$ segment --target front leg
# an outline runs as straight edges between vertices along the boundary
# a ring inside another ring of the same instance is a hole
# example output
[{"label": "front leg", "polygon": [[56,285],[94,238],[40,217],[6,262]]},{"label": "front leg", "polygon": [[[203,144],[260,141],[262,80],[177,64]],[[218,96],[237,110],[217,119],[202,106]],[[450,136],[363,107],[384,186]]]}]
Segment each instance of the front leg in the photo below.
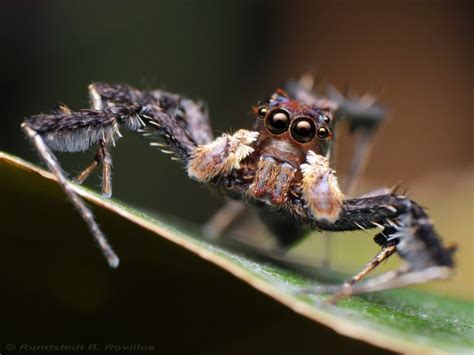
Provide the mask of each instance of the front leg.
[{"label": "front leg", "polygon": [[234,169],[240,169],[240,162],[251,154],[254,150],[251,143],[255,142],[258,136],[258,132],[251,131],[240,129],[234,135],[224,134],[209,144],[197,146],[190,158],[187,166],[188,176],[201,182],[207,182],[217,176],[227,175]]},{"label": "front leg", "polygon": [[335,172],[330,168],[328,159],[309,150],[306,159],[306,163],[301,165],[301,171],[303,176],[301,184],[302,196],[309,210],[316,220],[321,221],[333,222],[337,220],[342,210],[344,196],[339,187]]}]

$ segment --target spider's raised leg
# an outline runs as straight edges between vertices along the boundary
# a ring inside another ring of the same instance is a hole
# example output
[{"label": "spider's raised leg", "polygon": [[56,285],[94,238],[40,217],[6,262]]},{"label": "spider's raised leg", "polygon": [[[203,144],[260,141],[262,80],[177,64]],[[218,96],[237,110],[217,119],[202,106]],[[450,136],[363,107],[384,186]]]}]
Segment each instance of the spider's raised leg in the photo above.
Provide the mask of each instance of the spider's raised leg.
[{"label": "spider's raised leg", "polygon": [[199,181],[206,182],[227,174],[240,167],[240,162],[255,150],[250,145],[258,138],[258,132],[243,130],[239,130],[232,135],[224,134],[213,141],[207,113],[202,105],[184,97],[161,90],[141,91],[125,85],[113,85],[102,83],[91,84],[91,97],[95,107],[112,111],[116,116],[119,123],[131,130],[150,135],[156,134],[162,138],[167,148],[185,163],[189,176]]},{"label": "spider's raised leg", "polygon": [[[121,107],[124,109],[130,109],[134,107],[138,114],[139,110],[137,106],[155,106],[168,115],[174,122],[175,129],[179,129],[188,135],[195,145],[201,145],[208,144],[214,139],[211,128],[207,109],[202,102],[196,102],[186,97],[176,94],[161,90],[142,91],[127,85],[102,83],[94,83],[89,86],[90,97],[93,107],[100,110],[105,107],[109,107],[111,109]],[[145,122],[140,122],[137,120],[132,120],[133,125],[130,129],[133,131],[143,128]]]},{"label": "spider's raised leg", "polygon": [[[76,121],[70,117],[75,115],[73,112],[62,117],[48,117],[48,115],[40,115],[31,117],[25,121],[22,125],[23,130],[51,172],[55,175],[58,182],[65,192],[71,202],[81,215],[102,251],[108,262],[109,266],[114,268],[118,266],[119,262],[119,258],[113,250],[94,218],[93,214],[68,183],[55,157],[45,142],[50,137],[59,131],[63,130],[67,131],[68,125],[74,121]],[[69,150],[81,148],[81,143],[72,141],[66,137],[59,135],[60,139],[51,140],[50,145],[59,150]],[[97,113],[92,113],[92,119],[104,120],[104,124],[109,121],[110,117],[101,116]],[[78,114],[82,120],[89,118],[87,112],[83,112]],[[108,128],[105,124],[104,129]]]},{"label": "spider's raised leg", "polygon": [[[135,132],[157,134],[162,137],[170,150],[180,159],[187,163],[194,154],[198,140],[204,142],[209,140],[210,128],[191,132],[189,128],[206,125],[207,113],[202,107],[190,100],[173,94],[162,92],[158,97],[155,92],[140,91],[126,85],[92,84],[89,88],[92,110],[81,110],[75,113],[63,105],[57,106],[51,114],[41,114],[27,118],[21,126],[50,170],[55,176],[71,202],[79,212],[102,250],[110,266],[114,267],[118,266],[119,260],[106,240],[90,210],[67,182],[66,178],[51,150],[71,152],[85,151],[98,142],[99,147],[94,161],[78,176],[77,181],[81,184],[102,162],[102,194],[109,198],[112,192],[111,175],[112,160],[108,145],[114,142],[114,138],[120,137],[119,126]],[[169,115],[165,110],[175,112],[177,117]],[[179,118],[177,111],[182,112]],[[171,96],[176,101],[170,100]]]},{"label": "spider's raised leg", "polygon": [[[214,139],[207,110],[203,104],[162,90],[153,90],[151,93],[152,97],[164,108],[166,112],[175,117],[180,124],[188,133],[195,143],[199,145],[205,145],[211,143]],[[246,209],[245,203],[235,200],[227,200],[225,204],[205,223],[202,229],[205,236],[211,239],[217,239],[233,224],[243,216]]]},{"label": "spider's raised leg", "polygon": [[336,102],[338,107],[337,114],[338,118],[348,122],[351,133],[355,135],[355,143],[353,156],[344,190],[347,195],[352,196],[356,188],[362,174],[367,164],[372,148],[374,138],[378,127],[386,119],[386,110],[379,104],[375,100],[372,96],[368,95],[360,97],[346,98],[332,86],[329,91],[330,98]]}]

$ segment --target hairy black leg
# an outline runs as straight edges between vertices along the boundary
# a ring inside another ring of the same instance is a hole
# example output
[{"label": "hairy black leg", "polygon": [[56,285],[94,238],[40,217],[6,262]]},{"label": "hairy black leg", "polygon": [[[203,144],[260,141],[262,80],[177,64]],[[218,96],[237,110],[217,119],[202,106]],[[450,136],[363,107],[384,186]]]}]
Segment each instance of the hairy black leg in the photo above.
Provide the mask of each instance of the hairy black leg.
[{"label": "hairy black leg", "polygon": [[[146,136],[150,136],[159,135],[165,142],[166,148],[171,150],[161,149],[165,153],[173,153],[179,158],[186,162],[192,154],[198,142],[194,141],[189,131],[183,125],[177,117],[171,115],[179,106],[179,100],[180,96],[160,91],[142,91],[127,85],[102,83],[94,83],[89,86],[89,90],[92,106],[97,109],[106,110],[112,113],[117,117],[118,123],[131,131],[138,132]],[[153,144],[161,148],[165,148],[161,143]]]},{"label": "hairy black leg", "polygon": [[98,244],[107,260],[110,267],[116,268],[119,264],[119,259],[96,222],[92,213],[79,196],[74,191],[68,183],[56,159],[44,141],[41,135],[32,128],[27,121],[22,124],[23,130],[38,152],[40,156],[46,164],[51,172],[56,176],[58,182],[65,192],[71,202],[81,215]]},{"label": "hairy black leg", "polygon": [[82,110],[74,112],[68,110],[67,112],[57,112],[50,114],[42,114],[31,116],[25,119],[25,124],[41,136],[49,148],[56,151],[71,152],[78,152],[87,150],[101,139],[110,140],[117,134],[118,124],[117,118],[114,113],[108,110],[101,111],[91,110]]},{"label": "hairy black leg", "polygon": [[[174,153],[176,157],[184,162],[188,162],[193,155],[197,146],[197,145],[189,136],[186,131],[182,129],[174,118],[163,112],[158,106],[148,105],[141,108],[139,115],[145,124],[153,129],[153,133],[158,134],[162,139],[169,150],[162,149],[162,152],[167,153]],[[156,145],[160,146],[162,145],[158,144]]]},{"label": "hairy black leg", "polygon": [[[95,159],[78,177],[78,182],[84,181],[101,161],[103,166],[102,175],[102,192],[104,196],[110,197],[112,191],[111,176],[112,159],[108,147],[109,142],[114,143],[114,137],[120,137],[119,127],[124,127],[132,131],[138,131],[149,130],[163,137],[166,144],[178,157],[187,162],[194,151],[196,144],[177,119],[172,117],[156,104],[157,100],[148,92],[142,92],[124,85],[116,86],[105,84],[92,84],[89,88],[92,110],[82,110],[74,112],[62,104],[55,107],[51,114],[43,114],[32,116],[26,119],[22,126],[27,136],[31,141],[50,170],[55,176],[68,197],[84,219],[107,259],[110,266],[114,267],[118,266],[119,260],[108,243],[90,211],[81,199],[68,184],[62,171],[51,150],[74,152],[88,150],[94,143],[99,143],[99,149]],[[197,112],[192,112],[193,122],[199,121]],[[185,103],[189,110],[191,104]],[[207,117],[203,110],[203,116]]]},{"label": "hairy black leg", "polygon": [[445,247],[424,210],[417,204],[404,196],[385,194],[355,199],[345,200],[340,217],[333,223],[325,223],[315,220],[301,203],[297,202],[292,209],[301,221],[309,224],[317,230],[345,231],[378,227],[383,230],[375,236],[374,241],[384,249],[394,246],[397,253],[407,264],[395,272],[387,273],[379,277],[351,287],[339,287],[336,299],[354,294],[410,285],[435,279],[448,277],[454,265],[453,255],[455,247]]},{"label": "hairy black leg", "polygon": [[207,107],[201,102],[196,102],[186,97],[161,90],[154,90],[149,93],[155,101],[156,100],[166,113],[175,118],[182,128],[186,130],[193,141],[200,145],[204,145],[209,143],[214,140],[209,118]]},{"label": "hairy black leg", "polygon": [[129,107],[134,105],[145,106],[149,105],[158,107],[176,121],[177,126],[184,130],[193,142],[198,145],[209,144],[213,139],[213,135],[209,120],[207,108],[202,102],[196,102],[186,97],[176,94],[161,90],[143,91],[139,90],[127,85],[100,83],[94,83],[89,86],[91,101],[95,108],[100,108],[104,106],[116,106]]}]

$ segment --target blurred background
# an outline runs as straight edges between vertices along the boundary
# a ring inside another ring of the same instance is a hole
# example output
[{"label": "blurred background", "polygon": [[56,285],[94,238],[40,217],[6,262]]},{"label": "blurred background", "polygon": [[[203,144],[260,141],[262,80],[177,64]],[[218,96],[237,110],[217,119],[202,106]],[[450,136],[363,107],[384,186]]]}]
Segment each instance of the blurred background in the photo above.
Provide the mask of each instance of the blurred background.
[{"label": "blurred background", "polygon": [[[341,90],[348,86],[352,94],[374,93],[390,112],[389,119],[380,130],[372,156],[360,188],[360,192],[401,182],[402,190],[407,188],[409,196],[427,207],[444,239],[459,244],[457,276],[454,281],[430,286],[435,291],[473,300],[473,149],[474,3],[469,1],[236,1],[2,1],[0,8],[0,70],[1,112],[0,149],[34,162],[39,161],[19,129],[23,117],[48,110],[59,100],[74,109],[86,108],[88,104],[87,85],[94,81],[125,83],[144,89],[162,88],[207,101],[216,134],[251,125],[250,107],[287,80],[312,71],[320,80],[318,87],[322,92],[330,82]],[[173,215],[201,224],[210,217],[222,203],[221,199],[187,178],[180,166],[149,146],[147,140],[123,131],[125,136],[113,151],[114,197],[141,209]],[[378,250],[370,235],[350,234],[334,238],[333,254],[336,265],[349,272],[359,268]],[[83,154],[59,154],[65,170],[75,175],[95,156],[92,150]],[[350,159],[352,139],[344,131],[340,138],[337,162],[338,175],[343,177]],[[321,239],[314,235],[294,251],[318,261],[322,248]],[[99,179],[94,177],[88,184],[98,189]],[[41,238],[45,250],[50,246],[46,235]],[[130,241],[130,248],[140,248]],[[10,201],[2,201],[4,209]]]}]

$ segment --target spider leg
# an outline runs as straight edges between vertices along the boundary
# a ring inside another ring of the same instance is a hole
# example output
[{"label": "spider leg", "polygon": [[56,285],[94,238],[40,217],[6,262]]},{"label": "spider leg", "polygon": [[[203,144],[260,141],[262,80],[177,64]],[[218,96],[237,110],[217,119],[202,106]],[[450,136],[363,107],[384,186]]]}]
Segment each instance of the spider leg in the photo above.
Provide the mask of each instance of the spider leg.
[{"label": "spider leg", "polygon": [[385,260],[386,260],[396,251],[396,247],[393,245],[387,245],[389,246],[384,246],[378,254],[358,273],[345,282],[344,286],[348,286],[353,285],[359,281],[372,271]]},{"label": "spider leg", "polygon": [[374,138],[378,127],[387,118],[386,110],[379,104],[375,100],[372,96],[367,95],[360,97],[346,98],[333,87],[328,89],[329,97],[337,103],[338,109],[335,111],[339,119],[349,123],[350,130],[356,137],[355,146],[348,176],[344,189],[347,195],[351,196],[353,194],[361,175],[366,167],[372,148]]},{"label": "spider leg", "polygon": [[[187,164],[191,176],[204,181],[220,174],[223,170],[227,171],[241,160],[250,152],[251,148],[246,145],[238,146],[241,142],[250,144],[253,140],[252,134],[241,137],[237,135],[221,137],[214,141],[207,111],[202,103],[197,103],[185,97],[162,90],[141,91],[129,86],[103,83],[93,83],[89,88],[92,106],[97,109],[101,109],[105,106],[116,111],[120,108],[126,110],[139,103],[144,107],[134,109],[146,127],[141,129],[145,135],[160,135],[164,138],[166,147],[160,143],[152,143],[152,145],[162,148],[165,153],[172,151]],[[203,228],[205,234],[211,238],[216,238],[220,235],[236,220],[241,216],[245,209],[243,203],[231,200],[217,212]],[[235,147],[236,151],[222,157],[220,149]],[[212,153],[216,160],[210,161],[205,159],[207,153]]]},{"label": "spider leg", "polygon": [[[158,106],[156,98],[148,92],[143,92],[124,85],[92,84],[89,88],[89,93],[93,110],[82,110],[74,112],[64,105],[58,105],[51,114],[41,114],[27,118],[22,125],[23,130],[50,170],[55,176],[71,202],[79,212],[99,245],[110,266],[117,267],[119,263],[119,259],[109,244],[94,218],[92,213],[82,200],[68,184],[67,180],[51,150],[71,152],[83,151],[89,149],[92,144],[99,143],[99,148],[94,160],[77,178],[78,182],[83,182],[102,162],[102,192],[105,197],[110,197],[112,191],[111,174],[112,159],[109,150],[109,142],[114,142],[114,136],[120,137],[119,127],[124,127],[132,131],[143,133],[146,128],[163,137],[168,146],[178,157],[187,162],[194,153],[197,144],[190,138],[190,134],[182,123],[165,112]],[[205,119],[197,118],[199,113],[193,112],[192,117],[193,122]],[[193,106],[188,101],[185,105],[188,109]],[[206,117],[207,113],[202,109],[202,117]]]},{"label": "spider leg", "polygon": [[77,176],[72,180],[78,184],[82,184],[98,166],[102,162],[102,179],[101,188],[102,196],[106,198],[110,198],[112,194],[111,170],[112,162],[112,158],[108,147],[106,143],[103,139],[99,139],[99,146],[96,155],[92,163],[88,166]]},{"label": "spider leg", "polygon": [[201,102],[196,102],[184,96],[161,90],[153,90],[149,91],[137,89],[127,85],[102,83],[94,83],[89,86],[90,95],[92,106],[96,109],[100,109],[105,106],[109,107],[120,106],[129,108],[135,105],[139,105],[143,107],[148,105],[159,107],[164,113],[168,114],[196,145],[202,145],[210,143],[214,138],[211,129],[207,107]]},{"label": "spider leg", "polygon": [[161,90],[154,90],[149,93],[149,96],[153,98],[150,103],[156,101],[163,110],[171,116],[175,118],[181,126],[185,129],[196,144],[201,145],[207,144],[214,140],[207,108],[203,102],[196,102],[186,97]]},{"label": "spider leg", "polygon": [[22,124],[23,130],[38,152],[40,156],[46,164],[51,172],[55,175],[59,184],[63,189],[71,202],[77,210],[86,223],[89,229],[105,256],[110,267],[115,268],[119,266],[119,258],[113,250],[94,218],[93,214],[80,197],[74,191],[67,181],[55,157],[48,147],[39,133],[33,129],[28,120]]},{"label": "spider leg", "polygon": [[334,297],[339,294],[343,294],[349,290],[355,284],[361,280],[366,276],[384,261],[388,259],[392,254],[396,252],[396,247],[393,245],[389,245],[382,248],[372,260],[368,263],[365,266],[362,270],[355,275],[349,279],[342,285],[337,285],[319,286],[315,288],[311,289],[311,288],[304,290],[304,293],[335,293]]},{"label": "spider leg", "polygon": [[302,208],[301,201],[294,204],[291,210],[299,216],[300,220],[310,224],[314,229],[334,231],[345,231],[378,227],[383,230],[374,237],[374,241],[382,247],[382,252],[358,274],[354,278],[356,282],[374,268],[373,266],[378,263],[378,259],[385,259],[393,253],[392,246],[406,264],[402,269],[387,273],[366,282],[348,287],[347,283],[331,290],[336,293],[334,301],[349,295],[406,286],[427,281],[446,278],[451,275],[454,264],[453,255],[456,247],[443,245],[441,240],[424,210],[417,204],[404,196],[392,194],[385,194],[353,199],[344,200],[339,217],[335,222],[318,221],[306,207]]},{"label": "spider leg", "polygon": [[353,195],[356,189],[362,175],[367,165],[373,145],[374,131],[365,129],[363,130],[358,130],[353,133],[356,140],[352,159],[348,175],[346,181],[344,185],[344,189],[345,193],[349,196]]},{"label": "spider leg", "polygon": [[387,272],[379,276],[357,285],[350,287],[345,287],[341,290],[333,295],[328,301],[330,303],[334,303],[343,298],[358,294],[368,293],[396,288],[400,288],[436,280],[446,279],[452,276],[453,272],[452,268],[447,266],[432,266],[425,269],[419,270],[414,270],[404,267],[399,268],[398,270]]},{"label": "spider leg", "polygon": [[96,153],[95,157],[91,164],[88,166],[80,173],[72,180],[78,184],[82,184],[91,174],[98,166],[102,161],[103,159],[104,153],[103,155],[102,147],[99,146]]},{"label": "spider leg", "polygon": [[314,105],[323,108],[327,108],[331,110],[337,110],[337,104],[332,98],[321,95],[316,94],[314,91],[314,86],[315,82],[313,78],[309,75],[304,75],[298,80],[293,80],[288,82],[284,85],[284,89],[287,94],[291,97],[299,101],[309,105]]},{"label": "spider leg", "polygon": [[208,182],[215,179],[219,179],[223,176],[230,174],[232,170],[240,168],[240,162],[251,154],[254,150],[252,145],[256,140],[258,136],[258,132],[241,129],[232,135],[228,134],[224,134],[219,137],[209,144],[197,146],[191,155],[187,165],[187,171],[189,176],[194,179],[201,182]]},{"label": "spider leg", "polygon": [[102,164],[102,178],[101,189],[103,197],[110,198],[112,195],[112,157],[109,149],[106,142],[104,140],[100,140],[99,143],[103,155]]},{"label": "spider leg", "polygon": [[228,200],[204,225],[202,229],[205,236],[211,239],[217,239],[237,221],[244,213],[246,209],[246,205],[240,201],[234,200]]}]

